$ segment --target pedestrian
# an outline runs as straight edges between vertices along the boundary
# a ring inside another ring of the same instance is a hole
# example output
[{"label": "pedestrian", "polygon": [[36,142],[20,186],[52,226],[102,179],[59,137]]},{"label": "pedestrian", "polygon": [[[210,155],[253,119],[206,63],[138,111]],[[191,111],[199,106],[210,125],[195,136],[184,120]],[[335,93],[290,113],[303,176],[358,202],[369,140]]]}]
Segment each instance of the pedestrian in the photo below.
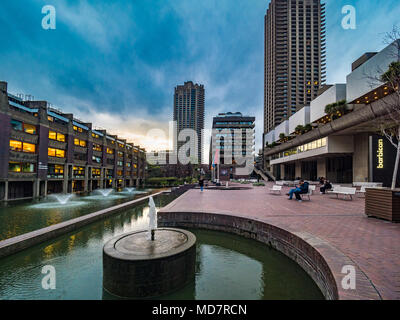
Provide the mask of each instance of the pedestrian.
[{"label": "pedestrian", "polygon": [[199,179],[199,184],[201,191],[202,192],[203,192],[204,184],[204,178],[201,176]]}]

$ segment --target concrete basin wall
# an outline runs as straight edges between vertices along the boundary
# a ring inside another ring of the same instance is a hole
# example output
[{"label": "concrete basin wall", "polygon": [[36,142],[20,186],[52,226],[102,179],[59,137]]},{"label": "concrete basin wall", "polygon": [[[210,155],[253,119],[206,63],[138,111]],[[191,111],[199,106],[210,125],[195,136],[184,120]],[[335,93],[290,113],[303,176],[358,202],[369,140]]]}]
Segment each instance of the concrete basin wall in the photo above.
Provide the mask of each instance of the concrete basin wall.
[{"label": "concrete basin wall", "polygon": [[357,268],[357,273],[358,281],[362,281],[363,285],[362,290],[344,290],[341,285],[344,274],[340,273],[342,266],[355,264],[349,258],[327,242],[306,232],[291,232],[265,222],[243,216],[216,213],[192,212],[188,213],[184,212],[164,212],[161,210],[158,215],[158,223],[160,227],[181,227],[206,229],[227,232],[250,238],[270,246],[281,252],[293,260],[305,270],[318,286],[327,300],[381,299],[374,288],[363,276],[363,273]]}]

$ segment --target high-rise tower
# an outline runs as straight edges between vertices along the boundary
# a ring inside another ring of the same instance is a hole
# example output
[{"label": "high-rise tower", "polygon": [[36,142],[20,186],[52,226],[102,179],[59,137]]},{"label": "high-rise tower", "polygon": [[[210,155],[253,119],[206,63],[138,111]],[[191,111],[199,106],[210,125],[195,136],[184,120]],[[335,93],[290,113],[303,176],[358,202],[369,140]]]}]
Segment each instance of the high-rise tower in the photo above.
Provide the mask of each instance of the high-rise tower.
[{"label": "high-rise tower", "polygon": [[321,0],[271,0],[265,16],[265,53],[264,106],[264,133],[267,133],[304,106],[309,104],[317,95],[318,90],[325,81],[325,4],[321,4]]},{"label": "high-rise tower", "polygon": [[[176,121],[178,135],[184,129],[192,129],[196,131],[197,137],[198,150],[197,151],[198,163],[202,163],[203,141],[202,132],[204,128],[204,120],[205,102],[204,104],[205,91],[203,85],[195,84],[192,81],[184,82],[184,85],[179,85],[175,88],[174,99],[174,109],[173,120]],[[178,149],[186,142],[178,142],[177,145]]]}]

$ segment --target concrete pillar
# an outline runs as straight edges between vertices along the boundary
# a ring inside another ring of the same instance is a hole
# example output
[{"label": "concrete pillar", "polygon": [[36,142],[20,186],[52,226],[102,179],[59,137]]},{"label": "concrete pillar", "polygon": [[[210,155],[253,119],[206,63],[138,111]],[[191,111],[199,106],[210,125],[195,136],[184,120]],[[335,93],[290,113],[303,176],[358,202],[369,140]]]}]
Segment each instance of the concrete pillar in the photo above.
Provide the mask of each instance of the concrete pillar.
[{"label": "concrete pillar", "polygon": [[300,177],[302,177],[301,164],[301,162],[300,161],[296,161],[295,166],[295,178]]},{"label": "concrete pillar", "polygon": [[369,182],[369,138],[367,133],[362,133],[364,134],[359,134],[354,136],[354,143],[353,164],[353,182]]},{"label": "concrete pillar", "polygon": [[64,170],[63,187],[63,191],[61,191],[65,194],[68,193],[68,175],[69,177],[68,168],[68,164],[64,164]]},{"label": "concrete pillar", "polygon": [[42,196],[47,196],[47,188],[48,182],[46,179],[44,182],[44,195]]},{"label": "concrete pillar", "polygon": [[284,164],[280,164],[280,172],[281,174],[280,179],[283,180],[284,180],[285,174],[285,168]]},{"label": "concrete pillar", "polygon": [[5,181],[5,187],[4,192],[5,192],[4,196],[4,200],[7,201],[8,201],[8,192],[9,182],[7,181]]},{"label": "concrete pillar", "polygon": [[33,198],[39,198],[40,196],[40,179],[36,179],[33,183]]},{"label": "concrete pillar", "polygon": [[89,167],[87,166],[85,166],[85,171],[84,186],[84,192],[88,192],[89,188],[88,190],[89,173]]},{"label": "concrete pillar", "polygon": [[324,158],[321,158],[317,159],[317,177],[326,177],[326,159]]},{"label": "concrete pillar", "polygon": [[105,168],[101,168],[100,172],[101,172],[99,184],[99,188],[102,189],[104,189],[105,180],[104,176],[105,178]]}]

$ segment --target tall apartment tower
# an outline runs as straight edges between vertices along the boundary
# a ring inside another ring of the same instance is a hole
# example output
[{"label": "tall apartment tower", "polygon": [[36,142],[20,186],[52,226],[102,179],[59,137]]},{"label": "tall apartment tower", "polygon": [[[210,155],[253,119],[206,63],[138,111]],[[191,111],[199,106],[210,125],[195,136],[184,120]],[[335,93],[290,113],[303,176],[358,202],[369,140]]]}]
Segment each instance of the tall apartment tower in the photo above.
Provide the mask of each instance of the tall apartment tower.
[{"label": "tall apartment tower", "polygon": [[319,89],[325,81],[326,64],[325,59],[325,4],[321,4],[321,0],[271,0],[265,16],[265,59],[264,100],[264,133],[267,133],[304,106],[309,104],[317,95]]},{"label": "tall apartment tower", "polygon": [[[173,120],[176,121],[177,131],[178,135],[184,129],[192,129],[196,131],[197,135],[198,148],[197,152],[198,162],[200,164],[202,163],[203,143],[203,139],[202,132],[204,128],[205,94],[204,85],[194,84],[192,81],[184,82],[184,85],[179,85],[175,87],[174,98],[174,107]],[[178,142],[177,145],[178,149],[186,142]]]}]

